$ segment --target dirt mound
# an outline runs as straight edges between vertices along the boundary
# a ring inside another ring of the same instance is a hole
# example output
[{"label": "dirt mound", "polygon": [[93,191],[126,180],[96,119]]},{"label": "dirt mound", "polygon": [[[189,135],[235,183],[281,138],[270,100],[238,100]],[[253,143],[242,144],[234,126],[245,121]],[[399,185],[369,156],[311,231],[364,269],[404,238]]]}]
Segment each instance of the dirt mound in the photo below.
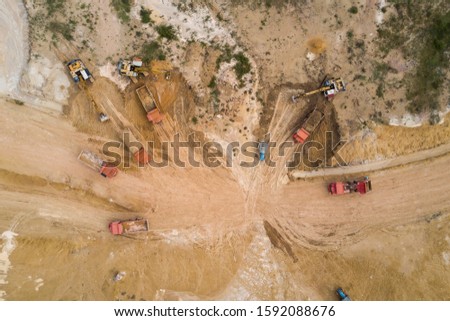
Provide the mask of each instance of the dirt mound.
[{"label": "dirt mound", "polygon": [[317,54],[321,54],[325,52],[327,47],[324,39],[317,37],[316,37],[308,40],[307,43],[308,48],[312,53]]}]

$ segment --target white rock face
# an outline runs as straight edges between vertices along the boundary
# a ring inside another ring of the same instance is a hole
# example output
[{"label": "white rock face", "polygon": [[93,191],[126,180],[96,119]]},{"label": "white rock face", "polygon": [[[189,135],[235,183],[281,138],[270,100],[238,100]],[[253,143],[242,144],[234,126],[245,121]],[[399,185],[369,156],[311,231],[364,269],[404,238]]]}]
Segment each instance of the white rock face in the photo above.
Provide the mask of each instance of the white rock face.
[{"label": "white rock face", "polygon": [[47,99],[48,100],[63,104],[67,103],[68,93],[68,88],[70,87],[71,83],[67,74],[64,69],[64,66],[60,63],[54,63],[45,57],[38,57],[31,60],[22,79],[21,85],[21,89],[31,95]]},{"label": "white rock face", "polygon": [[26,64],[28,57],[28,28],[26,11],[22,1],[12,0],[3,0],[0,9],[0,90],[0,94],[6,95],[17,91],[22,72]]}]

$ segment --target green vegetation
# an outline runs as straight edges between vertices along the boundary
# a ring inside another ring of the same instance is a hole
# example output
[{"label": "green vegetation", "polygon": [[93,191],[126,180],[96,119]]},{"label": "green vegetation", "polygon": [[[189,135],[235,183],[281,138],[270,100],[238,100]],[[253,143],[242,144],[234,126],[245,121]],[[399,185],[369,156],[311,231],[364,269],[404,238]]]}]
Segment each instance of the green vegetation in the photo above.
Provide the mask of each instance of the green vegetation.
[{"label": "green vegetation", "polygon": [[207,87],[211,89],[211,99],[215,112],[218,112],[219,102],[219,98],[220,92],[217,87],[216,77],[214,76],[213,76],[210,81]]},{"label": "green vegetation", "polygon": [[249,6],[250,7],[255,9],[255,8],[264,6],[265,8],[269,8],[274,7],[278,9],[282,9],[282,8],[287,6],[291,6],[299,8],[306,3],[306,0],[231,0],[230,2],[235,5],[242,5],[244,4]]},{"label": "green vegetation", "polygon": [[153,60],[163,60],[167,59],[159,43],[155,41],[153,41],[149,43],[146,43],[143,45],[141,54],[145,63],[147,63]]},{"label": "green vegetation", "polygon": [[210,81],[208,85],[208,88],[213,89],[217,87],[216,78],[217,77],[213,76]]},{"label": "green vegetation", "polygon": [[169,25],[161,24],[163,25],[156,26],[155,29],[161,38],[165,38],[169,40],[177,40],[177,37],[175,28],[173,26]]},{"label": "green vegetation", "polygon": [[353,31],[352,30],[348,30],[350,31],[347,31],[346,36],[347,34],[347,38],[350,40],[353,39],[354,35]]},{"label": "green vegetation", "polygon": [[377,97],[382,98],[384,97],[384,83],[380,83],[377,88],[376,91],[376,93]]},{"label": "green vegetation", "polygon": [[251,66],[248,58],[241,52],[238,52],[240,53],[234,55],[234,60],[235,58],[237,62],[234,68],[237,78],[238,78],[242,86],[242,78],[243,76],[251,71]]},{"label": "green vegetation", "polygon": [[391,49],[400,49],[407,60],[415,61],[417,64],[416,68],[405,76],[405,80],[407,93],[406,97],[409,102],[408,108],[410,112],[417,113],[439,109],[438,99],[442,92],[442,87],[446,80],[445,76],[450,66],[448,56],[450,52],[450,12],[442,9],[448,1],[440,0],[429,2],[424,1],[416,2],[409,1],[391,0],[398,15],[389,18],[383,26],[378,31],[380,49],[385,56]]},{"label": "green vegetation", "polygon": [[24,105],[24,102],[20,100],[16,99],[13,99],[13,102],[18,105]]},{"label": "green vegetation", "polygon": [[385,63],[379,63],[375,62],[374,65],[374,67],[372,75],[372,81],[380,81],[384,80],[384,79],[388,73],[389,72],[394,70],[387,64]]},{"label": "green vegetation", "polygon": [[59,34],[63,36],[66,40],[73,40],[73,33],[75,29],[76,25],[76,21],[70,19],[68,23],[63,23],[55,21],[51,21],[48,25],[48,29],[55,35],[55,34]]},{"label": "green vegetation", "polygon": [[193,116],[192,119],[191,119],[194,125],[198,123],[198,120],[196,116]]},{"label": "green vegetation", "polygon": [[348,11],[349,13],[353,14],[357,14],[358,12],[358,8],[355,6],[353,6],[349,8]]},{"label": "green vegetation", "polygon": [[365,55],[366,51],[365,41],[362,39],[357,39],[353,31],[354,30],[349,29],[346,33],[348,45],[347,50],[349,63],[352,64],[358,58],[359,60]]},{"label": "green vegetation", "polygon": [[149,24],[151,25],[155,22],[150,18],[151,11],[146,9],[143,7],[141,7],[140,12],[141,22],[145,24]]},{"label": "green vegetation", "polygon": [[222,53],[218,58],[216,62],[216,69],[219,69],[220,67],[220,66],[223,62],[230,63],[232,58],[233,58],[232,50],[227,44],[224,49],[223,48]]},{"label": "green vegetation", "polygon": [[44,0],[46,1],[45,3],[47,10],[47,14],[49,17],[53,15],[58,11],[62,10],[64,8],[66,0]]},{"label": "green vegetation", "polygon": [[130,19],[129,15],[131,10],[131,5],[130,0],[111,0],[111,4],[116,11],[119,18],[122,22],[128,22]]},{"label": "green vegetation", "polygon": [[232,49],[228,45],[223,48],[222,53],[218,58],[216,62],[216,67],[218,70],[223,62],[230,63],[233,58],[237,61],[234,67],[233,66],[237,78],[240,82],[240,86],[244,86],[242,80],[243,76],[251,71],[251,66],[248,58],[244,55],[243,51],[233,55]]}]

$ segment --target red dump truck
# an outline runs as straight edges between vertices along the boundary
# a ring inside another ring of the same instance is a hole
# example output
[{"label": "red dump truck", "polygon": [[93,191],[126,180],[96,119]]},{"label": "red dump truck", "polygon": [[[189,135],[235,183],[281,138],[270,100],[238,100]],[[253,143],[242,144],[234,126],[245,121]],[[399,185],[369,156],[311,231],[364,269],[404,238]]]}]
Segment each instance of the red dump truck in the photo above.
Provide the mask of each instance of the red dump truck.
[{"label": "red dump truck", "polygon": [[141,232],[147,232],[149,229],[148,219],[137,218],[136,219],[119,221],[114,221],[109,224],[109,229],[112,234],[115,235],[131,234]]},{"label": "red dump truck", "polygon": [[104,177],[111,178],[116,176],[118,172],[117,167],[103,160],[95,154],[87,150],[83,150],[78,157],[79,160],[89,167],[98,172]]},{"label": "red dump truck", "polygon": [[324,116],[324,114],[320,111],[316,109],[308,116],[308,117],[299,130],[294,133],[293,137],[294,141],[303,144],[317,127],[321,122]]},{"label": "red dump truck", "polygon": [[339,195],[358,192],[361,194],[365,194],[371,191],[372,189],[371,181],[368,177],[364,177],[363,179],[351,181],[343,182],[333,182],[329,184],[328,189],[329,193],[333,195]]},{"label": "red dump truck", "polygon": [[145,85],[136,89],[136,92],[139,99],[143,107],[147,113],[147,119],[151,122],[155,124],[157,124],[161,122],[163,118],[163,117],[158,108],[156,101],[148,87]]}]

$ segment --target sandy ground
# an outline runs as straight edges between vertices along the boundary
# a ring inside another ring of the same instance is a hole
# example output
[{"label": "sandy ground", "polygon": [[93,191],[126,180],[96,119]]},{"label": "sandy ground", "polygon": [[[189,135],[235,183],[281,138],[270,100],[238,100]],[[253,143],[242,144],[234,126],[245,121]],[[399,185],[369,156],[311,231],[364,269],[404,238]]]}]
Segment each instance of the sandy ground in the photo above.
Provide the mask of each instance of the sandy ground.
[{"label": "sandy ground", "polygon": [[[329,30],[328,23],[335,24],[332,12],[345,16],[349,2],[335,2],[327,9],[323,2],[313,2],[301,12],[280,13],[274,8],[269,10],[230,8],[222,2],[180,15],[194,19],[195,26],[177,16],[176,7],[165,1],[140,1],[139,5],[153,9],[155,18],[175,24],[179,29],[182,47],[173,46],[171,57],[181,53],[187,40],[194,34],[208,45],[189,44],[185,49],[186,62],[173,71],[171,80],[147,78],[119,89],[112,81],[97,75],[97,67],[105,66],[108,56],[116,58],[130,51],[107,39],[126,35],[129,31],[102,1],[93,7],[94,16],[103,16],[89,46],[99,52],[90,60],[89,50],[80,50],[73,43],[62,41],[57,48],[32,48],[44,56],[32,58],[21,85],[23,104],[0,98],[2,136],[0,140],[0,299],[19,300],[335,300],[335,287],[342,286],[355,300],[449,300],[450,259],[448,117],[440,126],[413,128],[391,127],[378,125],[367,129],[363,138],[352,126],[342,128],[353,112],[364,118],[369,106],[377,102],[371,97],[355,100],[365,88],[355,88],[328,104],[318,96],[293,104],[290,99],[292,93],[314,87],[318,69],[334,70],[347,79],[353,74],[346,57],[337,58],[346,48],[344,36],[347,28],[354,28],[356,36],[371,36],[382,17],[374,1],[361,2],[361,13],[341,27]],[[323,143],[326,130],[354,139],[344,151],[358,167],[311,172],[293,172],[297,177],[308,178],[290,182],[285,164],[300,146],[294,145],[281,154],[274,152],[271,156],[278,166],[272,168],[262,164],[255,168],[238,167],[241,157],[234,158],[232,168],[220,167],[180,168],[172,164],[164,168],[122,169],[116,178],[108,180],[78,161],[77,156],[83,148],[100,154],[103,142],[120,140],[124,129],[129,128],[138,139],[154,141],[157,155],[162,142],[171,140],[176,132],[183,136],[196,132],[202,140],[213,140],[222,144],[260,137],[267,132],[279,143],[291,140],[292,133],[316,106],[326,117],[312,138]],[[233,89],[232,64],[221,67],[218,80],[223,94],[219,112],[213,116],[207,101],[209,80],[214,73],[216,52],[207,44],[214,39],[227,42],[239,38],[238,45],[249,49],[248,54],[255,71],[243,89]],[[330,180],[371,171],[373,191],[366,195],[329,196],[326,187]],[[96,82],[88,87],[92,102],[87,92],[69,85],[61,63],[65,56],[81,56],[95,73]],[[151,232],[134,237],[113,237],[106,228],[111,220],[144,217],[150,221]],[[134,90],[145,82],[155,95],[165,116],[163,124],[154,126],[148,122]],[[0,27],[20,34],[25,26],[11,19],[18,8],[10,1],[0,11]],[[7,37],[1,48],[15,48],[23,54],[26,50]],[[228,23],[215,18],[205,19],[208,12],[222,11]],[[104,125],[96,119],[100,111],[106,111],[112,118]],[[87,29],[80,26],[76,32],[76,40],[86,39]],[[113,276],[120,271],[127,273],[121,282],[113,282]],[[114,79],[111,67],[103,67],[102,74]],[[8,52],[1,57],[20,59],[26,57]],[[191,118],[201,112],[206,117],[195,124]],[[16,78],[8,76],[3,83],[12,84],[17,88]],[[255,100],[258,88],[265,98]],[[375,136],[376,142],[372,148],[365,148]],[[228,40],[231,29],[238,35]],[[371,23],[361,24],[369,16]],[[380,161],[365,164],[368,159]]]}]

